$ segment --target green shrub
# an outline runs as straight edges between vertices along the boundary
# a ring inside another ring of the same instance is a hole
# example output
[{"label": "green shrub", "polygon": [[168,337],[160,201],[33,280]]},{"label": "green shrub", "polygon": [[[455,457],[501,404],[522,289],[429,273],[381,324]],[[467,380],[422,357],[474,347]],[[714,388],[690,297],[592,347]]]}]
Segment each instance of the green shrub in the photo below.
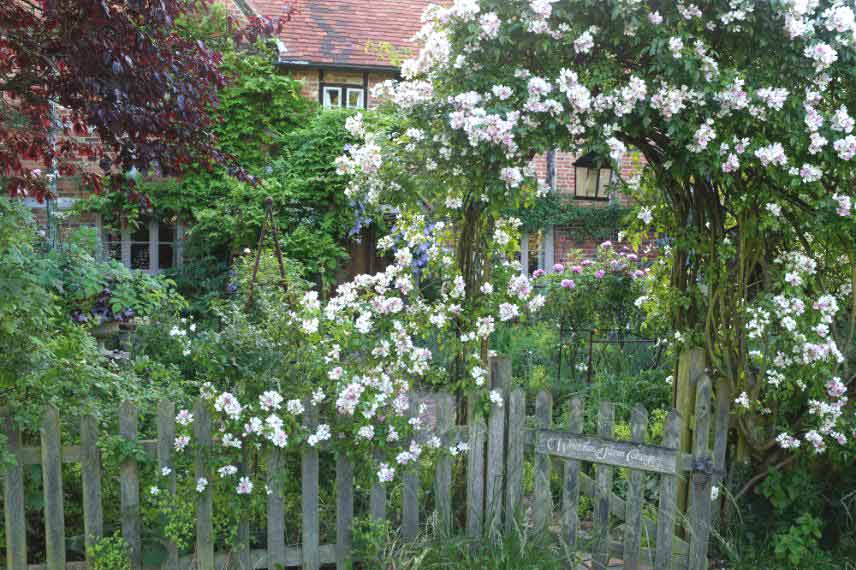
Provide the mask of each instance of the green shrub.
[{"label": "green shrub", "polygon": [[93,561],[93,565],[92,570],[129,570],[131,566],[128,545],[121,536],[119,531],[112,536],[100,538],[92,546],[88,551],[88,555]]}]

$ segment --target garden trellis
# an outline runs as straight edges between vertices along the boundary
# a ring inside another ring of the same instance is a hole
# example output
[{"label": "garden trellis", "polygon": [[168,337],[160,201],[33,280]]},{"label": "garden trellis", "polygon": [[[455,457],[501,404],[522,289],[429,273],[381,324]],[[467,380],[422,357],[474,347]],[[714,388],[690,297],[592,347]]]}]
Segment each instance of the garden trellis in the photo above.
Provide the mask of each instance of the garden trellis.
[{"label": "garden trellis", "polygon": [[[695,415],[691,424],[695,433],[693,454],[678,452],[681,419],[674,410],[667,419],[660,445],[645,444],[647,413],[638,405],[631,414],[632,441],[614,440],[614,403],[600,402],[597,436],[583,434],[583,401],[573,398],[567,424],[563,429],[552,421],[553,401],[549,391],[537,394],[534,418],[527,420],[525,395],[521,389],[510,389],[511,361],[494,357],[491,362],[491,385],[505,396],[505,405],[493,407],[486,419],[473,413],[468,426],[454,426],[454,397],[449,394],[420,394],[410,406],[415,415],[419,402],[428,404],[432,432],[441,436],[445,445],[461,439],[470,442],[466,466],[466,535],[473,539],[495,540],[523,524],[543,533],[553,528],[554,515],[560,515],[562,540],[570,549],[591,553],[593,568],[605,568],[611,556],[623,557],[625,567],[700,570],[705,567],[711,516],[711,490],[716,473],[722,473],[722,457],[711,452],[712,390],[709,377],[697,375]],[[354,518],[354,466],[344,453],[336,456],[336,543],[320,544],[319,456],[325,449],[305,448],[301,452],[302,544],[290,547],[285,541],[286,509],[282,495],[273,484],[283,467],[284,450],[271,450],[265,462],[273,492],[267,495],[266,549],[250,549],[250,523],[245,517],[238,526],[238,547],[227,553],[215,553],[212,492],[210,485],[196,499],[196,538],[193,555],[181,556],[175,545],[169,545],[162,568],[259,568],[298,567],[315,570],[328,563],[346,569],[352,558],[351,528]],[[92,416],[82,417],[80,445],[62,447],[59,410],[47,407],[40,430],[41,447],[22,447],[22,436],[7,416],[3,418],[4,432],[17,462],[3,476],[7,569],[28,570],[24,494],[24,465],[42,464],[47,569],[56,570],[86,565],[66,562],[62,463],[80,462],[83,487],[82,504],[87,545],[104,535],[98,424]],[[163,468],[171,464],[176,427],[174,403],[163,400],[157,409],[157,440],[138,440],[138,412],[133,403],[125,402],[118,408],[120,437],[135,442]],[[120,465],[121,530],[130,550],[133,569],[142,568],[142,523],[140,513],[140,480],[137,460],[128,456]],[[434,464],[434,513],[440,533],[455,533],[452,498],[453,478],[452,456],[442,454]],[[403,474],[400,525],[403,539],[415,539],[420,527],[420,478],[413,467]],[[201,400],[194,408],[195,476],[212,477],[205,457],[212,443],[211,417]],[[377,482],[370,491],[369,514],[376,519],[387,519],[387,488]],[[581,530],[578,505],[580,494],[591,496],[594,506],[592,531],[588,534]],[[690,506],[685,519],[677,515],[678,478],[690,474]],[[659,477],[658,508],[644,509],[643,488],[646,474]],[[534,450],[534,490],[531,497],[524,496],[523,467],[527,448]],[[611,485],[615,468],[629,469],[627,497],[616,496]],[[550,479],[557,462],[563,467],[560,508],[554,510]],[[723,440],[727,429],[727,402],[719,399],[714,440]],[[610,520],[623,520],[622,540],[614,540]],[[303,421],[311,427],[320,420],[309,405]],[[175,473],[169,474],[166,492],[175,493]],[[594,477],[585,474],[584,463],[594,464]],[[674,534],[681,527],[686,540]]]}]

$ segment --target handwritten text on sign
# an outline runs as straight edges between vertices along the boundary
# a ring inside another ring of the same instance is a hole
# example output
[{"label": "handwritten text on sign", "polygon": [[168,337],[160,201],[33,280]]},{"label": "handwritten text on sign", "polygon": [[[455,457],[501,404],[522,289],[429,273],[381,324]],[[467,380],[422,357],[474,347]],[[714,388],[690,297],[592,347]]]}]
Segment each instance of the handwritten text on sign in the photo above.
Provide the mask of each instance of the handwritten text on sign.
[{"label": "handwritten text on sign", "polygon": [[589,436],[543,430],[538,430],[536,437],[536,451],[565,458],[667,474],[677,474],[677,450],[635,443],[608,440]]}]

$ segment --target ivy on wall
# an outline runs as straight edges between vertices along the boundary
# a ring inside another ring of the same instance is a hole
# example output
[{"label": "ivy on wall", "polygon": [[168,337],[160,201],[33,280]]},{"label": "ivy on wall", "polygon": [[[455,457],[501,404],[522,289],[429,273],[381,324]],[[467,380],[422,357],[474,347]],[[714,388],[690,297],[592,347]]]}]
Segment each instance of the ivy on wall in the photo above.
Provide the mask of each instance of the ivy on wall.
[{"label": "ivy on wall", "polygon": [[[216,48],[223,52],[222,72],[233,80],[219,93],[218,122],[215,129],[220,151],[234,158],[256,180],[253,185],[234,178],[227,168],[204,169],[191,165],[180,179],[112,177],[111,192],[89,198],[79,204],[79,210],[101,213],[106,227],[118,227],[122,222],[134,227],[152,214],[164,212],[177,215],[189,226],[186,252],[190,260],[176,277],[185,294],[204,297],[207,292],[198,290],[198,284],[215,293],[225,287],[230,260],[246,248],[256,248],[267,196],[272,198],[285,256],[313,270],[312,279],[333,280],[337,267],[347,259],[347,238],[355,220],[353,209],[344,195],[345,178],[336,174],[334,160],[352,140],[344,126],[350,110],[324,110],[302,95],[302,83],[278,71],[271,45],[261,44],[239,50],[226,38]],[[185,24],[188,35],[214,37],[225,22],[221,7],[214,5],[207,20]]]},{"label": "ivy on wall", "polygon": [[627,224],[627,218],[632,209],[612,203],[605,207],[583,206],[573,200],[556,193],[551,193],[537,199],[530,206],[507,212],[521,220],[525,231],[533,231],[550,226],[572,226],[579,239],[589,239],[597,241],[609,239]]}]

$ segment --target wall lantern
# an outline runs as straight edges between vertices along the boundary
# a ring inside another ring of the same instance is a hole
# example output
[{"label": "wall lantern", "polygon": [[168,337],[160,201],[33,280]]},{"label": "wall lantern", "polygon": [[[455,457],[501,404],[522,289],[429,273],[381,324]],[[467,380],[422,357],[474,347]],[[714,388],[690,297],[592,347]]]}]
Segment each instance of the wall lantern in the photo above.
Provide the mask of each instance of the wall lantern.
[{"label": "wall lantern", "polygon": [[575,197],[580,199],[609,201],[609,186],[612,180],[613,171],[609,166],[609,161],[596,155],[592,152],[582,156],[574,162],[575,176]]}]

